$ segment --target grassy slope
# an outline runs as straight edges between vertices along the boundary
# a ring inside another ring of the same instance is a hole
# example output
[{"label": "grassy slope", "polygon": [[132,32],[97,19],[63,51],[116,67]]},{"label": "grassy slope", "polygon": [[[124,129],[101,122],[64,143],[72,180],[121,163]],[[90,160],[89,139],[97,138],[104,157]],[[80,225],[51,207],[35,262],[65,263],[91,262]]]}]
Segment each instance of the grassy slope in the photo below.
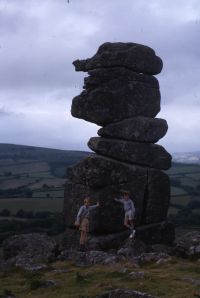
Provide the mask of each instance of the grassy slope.
[{"label": "grassy slope", "polygon": [[[147,292],[158,297],[169,298],[190,298],[194,297],[194,293],[199,293],[200,289],[200,286],[193,285],[182,280],[184,278],[188,278],[199,279],[200,269],[199,264],[188,261],[173,259],[171,263],[162,265],[146,265],[136,269],[133,265],[126,263],[117,264],[109,266],[95,266],[87,268],[78,268],[73,263],[67,262],[59,262],[52,264],[52,267],[40,273],[29,273],[18,270],[0,274],[0,281],[1,285],[0,294],[4,292],[5,290],[10,291],[18,297],[24,298],[27,297],[48,298],[61,297],[71,297],[75,298],[82,297],[93,297],[98,294],[117,288],[129,288],[140,291]],[[37,288],[38,281],[42,280],[52,280],[56,282],[56,286],[49,288]],[[132,280],[128,275],[131,271],[144,271],[145,275],[143,279]],[[66,273],[57,273],[52,270],[55,268],[59,269],[64,268],[70,271]],[[124,268],[129,270],[125,273],[119,272]]]},{"label": "grassy slope", "polygon": [[[169,212],[168,214],[172,214],[175,215],[179,212],[180,209],[187,208],[188,205],[193,201],[199,201],[200,203],[200,165],[181,164],[173,163],[172,168],[169,170],[167,172],[170,178],[171,182],[171,202],[172,206],[170,207]],[[199,208],[194,208],[196,209],[191,210],[192,213],[199,212]]]},{"label": "grassy slope", "polygon": [[[64,184],[66,180],[66,168],[72,165],[87,156],[89,152],[75,151],[69,151],[61,150],[18,145],[0,144],[0,198],[2,199],[19,197],[18,198],[27,198],[27,191],[30,192],[33,198],[63,198],[64,192]],[[0,203],[0,208],[2,208],[1,203],[4,205],[3,200]],[[53,207],[50,200],[50,208]]]}]

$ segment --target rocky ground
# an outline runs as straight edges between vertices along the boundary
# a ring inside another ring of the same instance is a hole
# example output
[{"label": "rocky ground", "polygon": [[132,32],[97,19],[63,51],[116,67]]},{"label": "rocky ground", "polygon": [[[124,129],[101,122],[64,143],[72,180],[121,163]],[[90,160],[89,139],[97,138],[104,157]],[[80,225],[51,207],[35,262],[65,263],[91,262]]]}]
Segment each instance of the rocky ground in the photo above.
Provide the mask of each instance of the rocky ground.
[{"label": "rocky ground", "polygon": [[32,234],[13,236],[5,241],[3,244],[0,263],[0,297],[49,297],[100,297],[142,297],[146,298],[157,297],[187,298],[194,297],[200,297],[200,232],[195,232],[185,235],[177,240],[173,247],[158,245],[147,246],[139,240],[132,242],[126,240],[124,246],[118,250],[102,251],[94,251],[79,252],[76,250],[67,250],[58,246],[55,241],[43,234]]}]

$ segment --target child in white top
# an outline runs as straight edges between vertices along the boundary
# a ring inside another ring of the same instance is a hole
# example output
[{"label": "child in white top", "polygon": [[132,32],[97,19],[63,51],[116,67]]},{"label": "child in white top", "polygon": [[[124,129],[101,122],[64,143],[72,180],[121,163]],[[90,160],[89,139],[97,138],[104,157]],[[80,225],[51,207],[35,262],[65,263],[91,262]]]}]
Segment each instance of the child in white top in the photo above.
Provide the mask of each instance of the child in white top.
[{"label": "child in white top", "polygon": [[131,233],[130,238],[133,238],[135,234],[134,226],[135,212],[135,207],[133,202],[130,198],[130,194],[129,191],[123,191],[122,194],[122,198],[120,199],[114,198],[115,201],[118,202],[122,203],[124,207],[125,214],[124,219],[124,225],[131,230]]}]

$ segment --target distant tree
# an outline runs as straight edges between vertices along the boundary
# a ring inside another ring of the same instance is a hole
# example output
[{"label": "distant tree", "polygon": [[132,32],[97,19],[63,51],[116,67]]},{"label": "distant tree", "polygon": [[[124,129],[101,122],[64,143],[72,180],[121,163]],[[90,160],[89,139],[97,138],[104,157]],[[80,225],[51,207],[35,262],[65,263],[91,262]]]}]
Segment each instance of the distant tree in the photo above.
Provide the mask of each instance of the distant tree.
[{"label": "distant tree", "polygon": [[10,216],[10,210],[6,209],[4,209],[0,212],[0,216],[6,217]]},{"label": "distant tree", "polygon": [[49,188],[50,187],[46,184],[43,184],[42,188],[45,189]]},{"label": "distant tree", "polygon": [[16,217],[23,218],[27,217],[25,216],[26,214],[24,210],[23,209],[19,209],[16,214]]},{"label": "distant tree", "polygon": [[173,178],[171,179],[170,180],[171,186],[177,187],[181,186],[181,180]]},{"label": "distant tree", "polygon": [[26,217],[27,218],[34,218],[35,216],[33,212],[34,211],[27,211],[26,213],[25,211]]},{"label": "distant tree", "polygon": [[28,189],[25,191],[25,197],[30,198],[32,198],[33,192],[32,190]]},{"label": "distant tree", "polygon": [[12,176],[12,172],[10,171],[6,171],[5,173],[4,171],[4,176]]},{"label": "distant tree", "polygon": [[200,200],[194,200],[190,202],[189,202],[187,206],[188,209],[199,209],[200,207]]}]

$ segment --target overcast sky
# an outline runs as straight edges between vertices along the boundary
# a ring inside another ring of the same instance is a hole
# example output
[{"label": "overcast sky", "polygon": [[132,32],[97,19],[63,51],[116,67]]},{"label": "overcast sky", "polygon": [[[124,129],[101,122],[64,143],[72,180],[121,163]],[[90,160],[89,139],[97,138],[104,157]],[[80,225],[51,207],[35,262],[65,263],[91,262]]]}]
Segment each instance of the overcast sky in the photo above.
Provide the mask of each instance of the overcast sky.
[{"label": "overcast sky", "polygon": [[100,45],[105,42],[132,42],[141,43],[152,47],[165,63],[162,73],[157,75],[160,85],[162,99],[161,112],[157,115],[168,120],[169,129],[167,134],[160,142],[169,152],[200,151],[200,0],[64,0],[0,0],[0,143],[13,143],[74,150],[87,150],[87,142],[90,137],[96,135],[97,126],[86,121],[73,118],[70,113],[70,109],[72,98],[81,92],[85,73],[75,72],[72,62],[77,59],[84,59],[93,56]]}]

